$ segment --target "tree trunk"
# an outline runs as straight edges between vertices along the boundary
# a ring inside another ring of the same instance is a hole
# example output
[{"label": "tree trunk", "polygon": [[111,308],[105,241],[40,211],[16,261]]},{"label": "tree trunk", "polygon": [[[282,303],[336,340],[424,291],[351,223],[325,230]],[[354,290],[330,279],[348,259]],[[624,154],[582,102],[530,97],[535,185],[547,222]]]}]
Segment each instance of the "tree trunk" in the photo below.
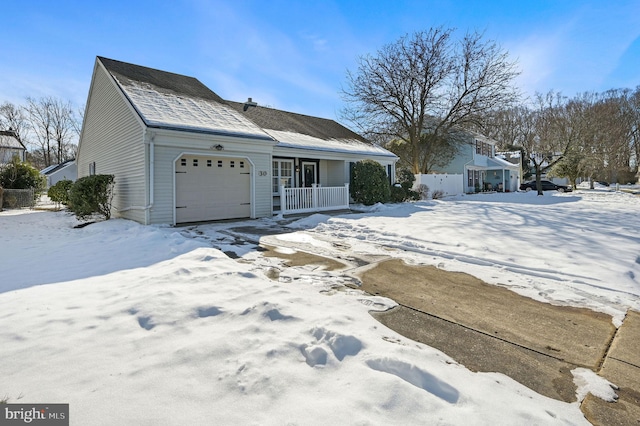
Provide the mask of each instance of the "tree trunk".
[{"label": "tree trunk", "polygon": [[539,164],[533,164],[535,165],[536,175],[536,181],[537,195],[540,196],[544,195],[542,188],[541,179],[541,168]]}]

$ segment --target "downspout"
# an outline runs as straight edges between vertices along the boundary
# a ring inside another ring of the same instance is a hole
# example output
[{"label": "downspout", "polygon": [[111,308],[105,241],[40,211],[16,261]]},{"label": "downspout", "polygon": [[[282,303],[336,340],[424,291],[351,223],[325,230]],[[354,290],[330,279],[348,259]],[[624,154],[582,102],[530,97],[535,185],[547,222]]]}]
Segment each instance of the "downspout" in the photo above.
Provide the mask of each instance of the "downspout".
[{"label": "downspout", "polygon": [[122,212],[132,210],[145,210],[145,224],[149,224],[150,219],[149,216],[149,210],[153,207],[154,203],[154,154],[155,148],[154,141],[155,135],[152,133],[149,141],[147,141],[147,131],[146,126],[143,132],[143,141],[149,148],[149,203],[145,206],[129,206],[117,211]]},{"label": "downspout", "polygon": [[155,134],[152,133],[149,143],[150,154],[149,175],[149,192],[150,190],[148,210],[154,205],[154,176],[155,154],[155,146],[154,144]]}]

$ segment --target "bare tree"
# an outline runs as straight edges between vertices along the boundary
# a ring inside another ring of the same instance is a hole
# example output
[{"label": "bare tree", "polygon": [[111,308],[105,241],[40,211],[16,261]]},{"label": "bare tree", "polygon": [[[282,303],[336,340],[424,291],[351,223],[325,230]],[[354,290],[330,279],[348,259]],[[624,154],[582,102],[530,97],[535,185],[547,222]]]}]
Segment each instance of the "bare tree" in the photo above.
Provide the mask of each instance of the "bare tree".
[{"label": "bare tree", "polygon": [[638,169],[638,178],[640,181],[640,87],[639,85],[629,97],[630,110],[631,134],[631,140],[633,148],[635,164]]},{"label": "bare tree", "polygon": [[43,166],[47,167],[52,164],[51,157],[52,135],[52,122],[50,102],[50,98],[42,98],[39,100],[29,97],[26,98],[27,104],[25,108],[32,133],[35,139],[34,144],[42,155],[43,162]]},{"label": "bare tree", "polygon": [[629,155],[629,170],[624,183],[636,180],[640,182],[640,85],[634,91],[627,89],[622,91],[621,100],[621,107],[624,126],[628,133]]},{"label": "bare tree", "polygon": [[631,155],[630,136],[630,130],[624,113],[623,102],[623,93],[616,90],[612,90],[604,93],[594,107],[596,110],[594,114],[597,118],[598,127],[599,145],[602,160],[600,177],[611,182],[617,182],[620,177],[629,171]]},{"label": "bare tree", "polygon": [[8,102],[4,102],[0,107],[0,130],[12,130],[17,138],[25,147],[28,143],[28,134],[29,124],[25,116],[23,108]]},{"label": "bare tree", "polygon": [[69,101],[65,103],[57,99],[51,99],[49,103],[51,118],[51,124],[52,138],[56,144],[56,162],[59,164],[68,159],[67,153],[72,135],[76,126],[72,107]]},{"label": "bare tree", "polygon": [[565,158],[582,133],[585,118],[576,112],[579,110],[579,103],[571,103],[559,93],[551,91],[546,94],[536,94],[534,104],[526,106],[522,105],[490,114],[487,119],[487,134],[496,139],[501,141],[501,148],[508,150],[520,150],[523,170],[530,170],[536,177],[538,195],[543,195],[541,184],[541,176]]},{"label": "bare tree", "polygon": [[569,122],[576,131],[577,136],[568,153],[555,171],[562,173],[574,181],[579,176],[588,178],[592,189],[594,179],[617,182],[621,179],[626,181],[634,174],[631,170],[632,157],[633,123],[632,119],[627,108],[627,99],[628,91],[610,90],[601,94],[586,93],[569,101],[567,113],[571,118]]},{"label": "bare tree", "polygon": [[375,56],[368,55],[359,58],[358,69],[355,73],[347,72],[347,88],[342,91],[347,106],[342,112],[342,118],[350,122],[370,137],[380,136],[394,142],[387,146],[415,173],[426,173],[437,163],[446,164],[455,153],[461,141],[461,129],[478,129],[483,127],[483,118],[490,111],[504,108],[518,99],[518,92],[510,85],[518,73],[515,68],[515,62],[510,62],[506,53],[492,41],[484,41],[480,33],[468,33],[459,42],[453,41],[453,29],[433,28],[428,31],[405,36],[379,50]]},{"label": "bare tree", "polygon": [[51,97],[36,99],[28,97],[25,109],[27,119],[34,142],[35,147],[31,153],[31,160],[43,168],[53,164],[59,164],[74,157],[76,147],[73,143],[78,125],[70,102]]},{"label": "bare tree", "polygon": [[557,162],[550,167],[550,174],[568,178],[575,187],[578,178],[587,176],[591,178],[602,169],[602,154],[601,143],[603,131],[597,107],[599,100],[599,95],[586,92],[566,101],[558,109],[559,120],[557,124],[557,138],[568,143],[565,150]]},{"label": "bare tree", "polygon": [[85,105],[81,105],[83,106],[78,107],[76,111],[76,114],[72,122],[73,124],[73,129],[77,137],[79,138],[81,133],[83,121],[84,119]]}]

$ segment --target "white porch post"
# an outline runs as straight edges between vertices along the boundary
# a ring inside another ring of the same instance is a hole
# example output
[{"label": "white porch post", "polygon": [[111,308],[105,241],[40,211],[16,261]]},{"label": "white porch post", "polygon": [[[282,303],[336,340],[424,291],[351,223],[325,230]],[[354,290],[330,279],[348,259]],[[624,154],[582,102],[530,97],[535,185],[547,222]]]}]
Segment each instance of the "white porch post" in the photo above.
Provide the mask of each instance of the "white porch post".
[{"label": "white porch post", "polygon": [[348,209],[349,207],[350,201],[349,184],[350,183],[345,183],[345,205]]},{"label": "white porch post", "polygon": [[287,207],[287,203],[285,186],[281,184],[280,189],[280,203],[281,213],[282,215],[286,214]]},{"label": "white porch post", "polygon": [[314,209],[317,209],[318,207],[318,185],[315,183],[313,183],[311,188],[312,194],[312,206],[310,206]]}]

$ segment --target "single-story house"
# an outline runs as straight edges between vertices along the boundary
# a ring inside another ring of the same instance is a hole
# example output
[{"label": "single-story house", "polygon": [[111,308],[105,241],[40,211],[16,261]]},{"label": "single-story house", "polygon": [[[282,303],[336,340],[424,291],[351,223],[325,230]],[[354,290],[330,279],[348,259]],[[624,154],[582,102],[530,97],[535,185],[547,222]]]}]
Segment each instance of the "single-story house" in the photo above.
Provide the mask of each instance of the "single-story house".
[{"label": "single-story house", "polygon": [[445,166],[432,171],[436,173],[456,174],[462,176],[462,185],[463,191],[469,193],[488,190],[507,191],[512,192],[518,190],[520,177],[520,166],[505,160],[496,156],[496,141],[475,132],[465,131],[466,141],[462,142],[455,158]]},{"label": "single-story house", "polygon": [[397,157],[389,151],[372,144],[335,121],[262,107],[250,99],[243,103],[226,101],[194,78],[97,56],[94,67],[76,159],[79,177],[95,174],[115,174],[113,215],[148,224],[163,223],[174,224],[225,219],[270,217],[279,212],[308,211],[347,207],[351,164],[367,158],[377,161],[389,172],[390,181],[394,180]]},{"label": "single-story house", "polygon": [[73,181],[77,180],[77,164],[74,159],[68,160],[62,163],[49,166],[39,172],[46,178],[47,188],[51,187],[57,183],[62,180],[69,180]]},{"label": "single-story house", "polygon": [[2,130],[0,133],[0,164],[10,163],[14,156],[16,156],[22,161],[26,161],[26,148],[22,142],[17,138],[15,132],[12,130]]}]

